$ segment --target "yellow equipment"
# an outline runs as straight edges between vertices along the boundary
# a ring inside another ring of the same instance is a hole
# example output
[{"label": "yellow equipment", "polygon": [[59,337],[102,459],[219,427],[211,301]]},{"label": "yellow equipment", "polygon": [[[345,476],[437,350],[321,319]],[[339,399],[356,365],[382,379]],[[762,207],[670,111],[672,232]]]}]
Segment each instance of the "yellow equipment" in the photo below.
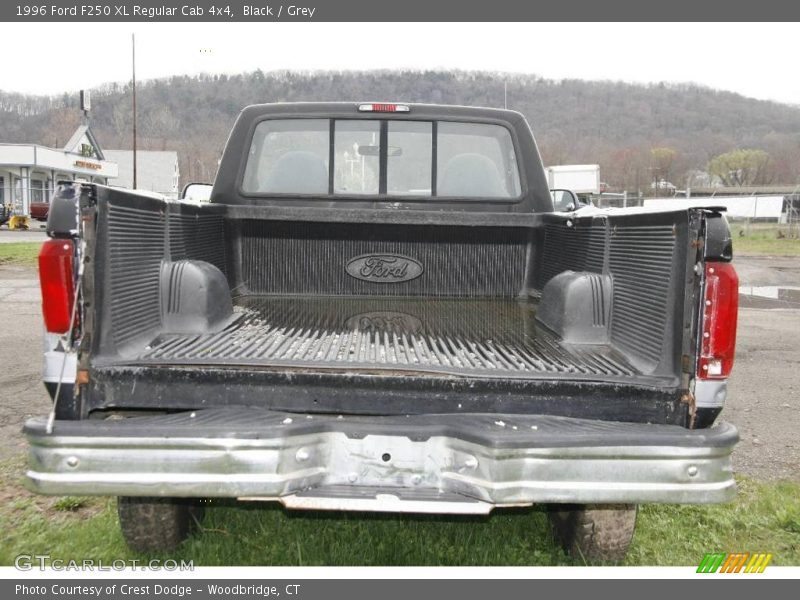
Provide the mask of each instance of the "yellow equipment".
[{"label": "yellow equipment", "polygon": [[25,230],[29,229],[30,222],[30,218],[27,216],[18,215],[14,215],[10,217],[9,216],[8,225],[9,230],[19,229],[23,229]]}]

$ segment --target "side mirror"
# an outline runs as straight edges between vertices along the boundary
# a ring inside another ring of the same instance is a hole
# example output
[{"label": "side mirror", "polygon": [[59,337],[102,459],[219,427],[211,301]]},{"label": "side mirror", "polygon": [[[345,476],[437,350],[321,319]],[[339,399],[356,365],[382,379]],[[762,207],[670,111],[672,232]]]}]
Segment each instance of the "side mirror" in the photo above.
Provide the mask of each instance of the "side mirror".
[{"label": "side mirror", "polygon": [[582,204],[576,194],[570,190],[558,189],[550,190],[553,201],[554,211],[559,212],[570,212],[576,210],[582,206]]},{"label": "side mirror", "polygon": [[184,188],[181,195],[181,200],[192,202],[208,202],[213,188],[212,184],[202,183],[189,183]]}]

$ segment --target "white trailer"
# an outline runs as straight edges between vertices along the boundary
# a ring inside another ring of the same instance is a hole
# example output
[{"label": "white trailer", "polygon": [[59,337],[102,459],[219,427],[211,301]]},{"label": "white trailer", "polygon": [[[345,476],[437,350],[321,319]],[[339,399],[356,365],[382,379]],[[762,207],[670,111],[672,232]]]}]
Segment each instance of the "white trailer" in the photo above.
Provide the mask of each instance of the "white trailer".
[{"label": "white trailer", "polygon": [[783,212],[784,196],[771,196],[728,196],[694,197],[688,199],[676,198],[652,198],[644,200],[644,206],[658,210],[683,209],[693,207],[717,207],[724,206],[727,210],[727,217],[733,219],[758,219],[780,221]]},{"label": "white trailer", "polygon": [[587,165],[561,165],[546,167],[546,172],[548,183],[550,189],[565,189],[570,190],[578,194],[598,194],[601,192],[600,185],[600,167],[596,164],[591,164]]}]

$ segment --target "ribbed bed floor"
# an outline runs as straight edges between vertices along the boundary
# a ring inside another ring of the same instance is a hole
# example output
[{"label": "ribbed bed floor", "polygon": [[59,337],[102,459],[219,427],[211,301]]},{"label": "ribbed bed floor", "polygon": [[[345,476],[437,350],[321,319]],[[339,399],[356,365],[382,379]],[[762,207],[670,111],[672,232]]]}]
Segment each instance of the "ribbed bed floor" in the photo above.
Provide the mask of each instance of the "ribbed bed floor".
[{"label": "ribbed bed floor", "polygon": [[236,320],[220,332],[200,335],[164,334],[155,339],[138,358],[146,363],[275,365],[334,368],[338,367],[439,372],[470,375],[528,376],[546,374],[565,374],[589,376],[628,376],[637,373],[619,353],[606,346],[566,347],[534,323],[535,303],[503,299],[472,300],[438,299],[431,300],[322,297],[309,298],[260,296],[237,299]]}]

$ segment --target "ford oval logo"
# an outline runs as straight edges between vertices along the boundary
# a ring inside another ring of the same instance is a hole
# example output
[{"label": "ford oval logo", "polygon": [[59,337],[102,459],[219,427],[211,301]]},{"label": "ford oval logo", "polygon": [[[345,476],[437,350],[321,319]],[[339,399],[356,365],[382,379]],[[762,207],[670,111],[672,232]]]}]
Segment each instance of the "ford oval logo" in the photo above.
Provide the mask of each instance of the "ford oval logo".
[{"label": "ford oval logo", "polygon": [[395,283],[413,280],[421,275],[424,267],[417,261],[411,258],[399,255],[389,254],[371,254],[356,257],[349,261],[345,269],[350,276],[364,281],[386,283]]},{"label": "ford oval logo", "polygon": [[403,313],[390,311],[377,311],[359,314],[349,318],[345,324],[346,329],[352,331],[358,331],[374,333],[385,333],[402,335],[405,334],[416,334],[421,331],[423,324],[419,319],[411,315]]}]

